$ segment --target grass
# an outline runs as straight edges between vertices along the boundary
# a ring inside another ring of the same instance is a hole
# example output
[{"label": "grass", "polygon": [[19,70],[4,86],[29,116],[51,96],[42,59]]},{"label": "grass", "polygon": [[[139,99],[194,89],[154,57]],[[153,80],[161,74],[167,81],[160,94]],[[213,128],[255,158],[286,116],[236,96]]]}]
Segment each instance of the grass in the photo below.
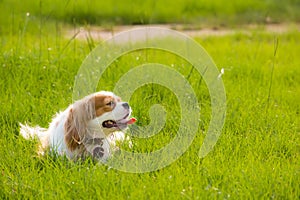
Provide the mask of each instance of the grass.
[{"label": "grass", "polygon": [[[208,91],[199,74],[190,73],[192,66],[183,59],[166,52],[149,50],[133,52],[120,58],[106,71],[98,85],[98,89],[111,90],[119,77],[132,67],[151,61],[171,66],[186,77],[196,92],[201,108],[201,121],[197,136],[187,151],[176,161],[170,165],[157,171],[139,174],[122,172],[90,161],[73,163],[63,158],[52,156],[38,157],[36,153],[36,141],[27,141],[19,136],[19,122],[27,122],[47,127],[53,115],[58,111],[67,107],[72,101],[74,78],[84,58],[98,42],[69,40],[63,36],[64,26],[53,13],[54,21],[36,17],[39,11],[39,3],[32,7],[27,0],[22,7],[8,7],[9,16],[7,22],[1,22],[0,66],[0,195],[0,199],[271,199],[296,199],[300,197],[299,152],[300,137],[299,118],[300,84],[299,31],[292,31],[282,34],[273,34],[258,30],[224,36],[195,38],[207,51],[215,61],[219,69],[224,68],[225,72],[222,76],[227,93],[227,114],[226,121],[222,134],[213,150],[205,158],[199,159],[198,152],[210,120],[210,100]],[[166,128],[150,139],[133,138],[133,152],[150,152],[165,146],[174,137],[177,130],[180,114],[177,112],[179,105],[170,91],[165,87],[149,84],[137,90],[130,101],[139,125],[146,125],[149,121],[148,111],[151,105],[158,103],[165,106],[168,115]],[[46,6],[48,1],[43,1],[42,13],[48,13],[47,9],[56,9]],[[68,9],[75,9],[77,4],[73,5],[70,0]],[[9,6],[7,2],[1,0],[0,5]],[[286,1],[288,6],[298,1]],[[24,16],[25,12],[31,12],[29,17]],[[12,16],[10,8],[16,9]],[[274,45],[278,39],[278,47]],[[12,6],[16,1],[10,1]],[[60,17],[69,20],[67,16]],[[242,4],[237,1],[238,7]]]},{"label": "grass", "polygon": [[[0,131],[1,157],[0,198],[69,199],[109,198],[116,199],[155,199],[159,198],[174,199],[231,198],[235,199],[254,198],[296,199],[299,195],[299,109],[300,75],[298,54],[299,50],[299,32],[293,32],[277,35],[254,31],[249,34],[237,34],[230,36],[196,38],[206,49],[213,58],[219,68],[225,68],[223,78],[227,94],[227,117],[223,133],[213,151],[205,158],[199,159],[197,154],[210,118],[210,104],[209,97],[205,84],[199,84],[200,76],[194,73],[188,80],[196,91],[201,107],[202,122],[196,138],[186,153],[174,163],[158,171],[140,174],[125,173],[89,162],[73,163],[61,158],[49,157],[39,158],[35,153],[36,142],[26,141],[19,136],[18,122],[27,122],[46,126],[54,113],[71,103],[74,78],[83,59],[89,52],[89,46],[87,42],[73,41],[62,51],[68,42],[61,37],[42,38],[41,45],[35,35],[30,37],[26,32],[22,37],[7,36],[1,50],[0,86],[1,92]],[[148,152],[162,147],[170,141],[176,131],[176,113],[172,107],[177,105],[168,89],[155,85],[148,85],[138,90],[130,101],[141,126],[149,123],[148,110],[153,103],[162,103],[168,112],[173,113],[175,117],[168,119],[166,127],[162,132],[150,139],[133,138],[135,152]],[[110,67],[99,84],[99,88],[110,90],[121,74],[132,66],[136,66],[147,61],[153,61],[171,65],[187,77],[190,71],[189,64],[172,54],[148,50],[136,52],[122,57]],[[279,43],[276,56],[274,58],[274,37]],[[269,92],[272,69],[274,70],[271,90]]]},{"label": "grass", "polygon": [[[223,0],[208,1],[200,0],[169,0],[165,1],[145,0],[139,0],[135,1],[129,0],[118,1],[72,0],[60,1],[62,0],[42,0],[44,1],[29,0],[23,1],[21,7],[18,0],[1,0],[0,7],[2,11],[0,17],[0,22],[8,27],[13,23],[17,23],[29,12],[34,18],[39,19],[42,17],[42,21],[48,20],[57,21],[63,21],[68,23],[93,24],[108,26],[118,24],[137,24],[170,23],[180,23],[200,25],[219,26],[219,25],[228,26],[232,26],[237,24],[260,23],[272,23],[296,21],[300,22],[300,15],[298,11],[300,8],[300,0],[287,0],[283,1],[275,0],[262,0],[243,1],[235,0],[230,2]],[[7,31],[2,26],[1,31]]]}]

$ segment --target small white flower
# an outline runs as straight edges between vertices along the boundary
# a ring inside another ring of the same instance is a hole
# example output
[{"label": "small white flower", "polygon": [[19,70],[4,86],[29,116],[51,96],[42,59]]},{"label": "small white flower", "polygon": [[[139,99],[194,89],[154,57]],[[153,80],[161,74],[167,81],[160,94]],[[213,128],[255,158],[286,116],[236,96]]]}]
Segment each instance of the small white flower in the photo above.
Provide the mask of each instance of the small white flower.
[{"label": "small white flower", "polygon": [[225,71],[224,68],[222,68],[219,75],[218,74],[218,79],[220,79],[222,75],[223,75]]},{"label": "small white flower", "polygon": [[30,15],[29,11],[28,13],[27,11],[26,16],[29,17]]}]

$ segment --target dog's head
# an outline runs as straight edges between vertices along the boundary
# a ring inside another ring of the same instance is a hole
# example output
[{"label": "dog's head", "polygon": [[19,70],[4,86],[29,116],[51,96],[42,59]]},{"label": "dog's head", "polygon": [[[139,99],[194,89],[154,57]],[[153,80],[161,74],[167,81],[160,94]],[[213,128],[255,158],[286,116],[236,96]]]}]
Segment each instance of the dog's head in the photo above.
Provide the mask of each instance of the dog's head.
[{"label": "dog's head", "polygon": [[103,130],[106,135],[118,130],[123,130],[127,128],[128,124],[132,124],[135,120],[132,118],[130,118],[131,112],[131,108],[127,102],[123,102],[120,97],[117,96],[111,92],[100,92],[95,94],[95,113],[96,117],[94,121],[96,120],[99,124]]},{"label": "dog's head", "polygon": [[111,133],[117,131],[126,129],[128,125],[134,123],[135,119],[130,117],[131,113],[131,109],[128,103],[122,101],[120,97],[117,96],[111,92],[101,91],[88,96],[74,103],[70,109],[68,115],[65,125],[65,140],[70,150],[74,150],[86,136],[95,137],[97,133],[102,132],[107,136]]}]

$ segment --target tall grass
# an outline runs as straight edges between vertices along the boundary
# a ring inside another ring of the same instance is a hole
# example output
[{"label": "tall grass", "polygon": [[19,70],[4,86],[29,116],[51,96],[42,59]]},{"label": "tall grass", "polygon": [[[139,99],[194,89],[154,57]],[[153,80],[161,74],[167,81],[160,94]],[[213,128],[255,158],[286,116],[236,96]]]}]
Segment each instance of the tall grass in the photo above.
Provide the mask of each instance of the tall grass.
[{"label": "tall grass", "polygon": [[[58,111],[67,107],[72,101],[74,78],[83,60],[97,42],[91,38],[86,41],[79,41],[74,38],[64,38],[64,26],[54,12],[62,13],[60,4],[48,4],[48,1],[25,1],[22,7],[16,5],[16,1],[0,1],[6,15],[6,22],[1,17],[0,77],[0,198],[31,199],[179,199],[255,199],[259,198],[296,199],[300,196],[299,156],[300,68],[299,52],[300,34],[296,31],[275,35],[278,40],[278,46],[274,48],[274,34],[251,30],[248,34],[237,33],[229,36],[215,37],[200,37],[196,39],[210,54],[220,69],[224,68],[223,80],[225,85],[227,97],[227,117],[223,132],[214,150],[203,159],[199,159],[198,152],[206,132],[211,113],[209,93],[200,75],[191,70],[192,66],[181,58],[166,52],[149,50],[133,52],[118,59],[104,74],[97,88],[111,90],[116,81],[130,68],[147,62],[157,62],[171,66],[186,77],[196,92],[201,108],[201,121],[197,135],[187,152],[174,163],[158,171],[140,174],[125,173],[88,161],[75,163],[60,157],[51,156],[39,157],[36,153],[37,141],[27,141],[19,136],[19,122],[26,122],[47,127],[53,115]],[[148,108],[156,102],[164,105],[170,117],[163,131],[149,139],[133,138],[133,152],[150,152],[164,146],[173,138],[178,126],[178,103],[167,88],[152,84],[138,89],[130,101],[139,125],[146,125],[149,121]],[[97,5],[106,5],[110,8],[110,2],[97,1],[95,7],[88,3],[84,4],[68,1],[64,3],[66,13],[75,13],[78,5],[85,9],[88,4],[91,12]],[[48,16],[55,19],[38,18],[37,15]],[[171,13],[171,6],[167,6],[165,13]],[[245,4],[245,9],[247,3],[236,2],[237,5]],[[76,26],[79,21],[71,22]],[[263,7],[264,1],[258,4]],[[167,20],[172,15],[166,15]],[[204,6],[215,5],[211,3]]]},{"label": "tall grass", "polygon": [[[8,27],[11,24],[9,19],[13,14],[16,22],[28,12],[36,18],[42,15],[45,20],[56,20],[71,23],[107,25],[122,24],[138,24],[161,23],[191,23],[199,26],[206,25],[214,26],[223,25],[228,25],[254,23],[300,21],[300,15],[298,11],[300,8],[300,2],[292,0],[280,1],[276,0],[262,1],[258,0],[246,1],[241,1],[235,0],[230,2],[223,0],[212,1],[194,0],[169,0],[165,1],[145,0],[102,1],[90,0],[67,0],[63,1],[57,0],[31,0],[23,1],[21,7],[19,1],[15,0],[1,0],[0,7],[2,11],[0,17],[0,22]],[[5,31],[2,26],[2,31]]]},{"label": "tall grass", "polygon": [[[237,34],[230,36],[196,38],[202,44],[213,58],[220,69],[224,67],[225,71],[222,77],[224,81],[227,94],[228,106],[226,122],[223,133],[213,151],[205,158],[199,160],[198,152],[210,119],[210,104],[209,95],[204,83],[200,84],[201,78],[197,73],[190,73],[191,66],[183,60],[174,55],[158,51],[138,51],[122,57],[115,62],[103,76],[97,88],[109,90],[122,74],[132,67],[150,61],[166,64],[173,67],[187,78],[195,90],[201,106],[201,124],[196,138],[186,153],[174,163],[158,171],[141,174],[133,174],[122,172],[88,161],[81,163],[74,163],[62,158],[50,156],[40,157],[36,156],[36,141],[26,141],[19,136],[18,122],[28,122],[46,127],[54,113],[72,103],[72,93],[74,78],[82,61],[89,52],[91,43],[64,39],[60,32],[62,27],[58,26],[48,35],[42,28],[42,37],[34,33],[27,32],[17,35],[6,35],[2,40],[0,63],[0,128],[1,132],[0,141],[1,150],[0,155],[0,198],[41,199],[87,199],[91,198],[102,199],[110,198],[115,199],[156,199],[160,198],[171,199],[186,198],[194,199],[213,198],[232,199],[257,198],[296,199],[299,195],[299,109],[300,76],[298,52],[299,52],[299,31],[275,36],[280,40],[274,60],[274,35],[255,31],[250,34]],[[162,132],[149,139],[133,138],[135,152],[148,152],[161,148],[173,138],[176,131],[178,114],[174,108],[178,105],[168,90],[157,85],[149,85],[139,89],[129,101],[141,126],[149,123],[148,108],[155,103],[161,103],[172,117]],[[272,69],[273,71],[272,90],[269,90]]]}]

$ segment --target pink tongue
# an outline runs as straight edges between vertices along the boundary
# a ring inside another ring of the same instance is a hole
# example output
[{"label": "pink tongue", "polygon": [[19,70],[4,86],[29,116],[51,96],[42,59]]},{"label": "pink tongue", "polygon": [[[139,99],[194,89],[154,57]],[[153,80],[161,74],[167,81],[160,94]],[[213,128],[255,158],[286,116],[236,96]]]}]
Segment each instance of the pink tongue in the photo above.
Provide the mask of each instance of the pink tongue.
[{"label": "pink tongue", "polygon": [[130,118],[130,120],[126,123],[128,124],[132,124],[136,122],[137,121],[136,118]]}]

